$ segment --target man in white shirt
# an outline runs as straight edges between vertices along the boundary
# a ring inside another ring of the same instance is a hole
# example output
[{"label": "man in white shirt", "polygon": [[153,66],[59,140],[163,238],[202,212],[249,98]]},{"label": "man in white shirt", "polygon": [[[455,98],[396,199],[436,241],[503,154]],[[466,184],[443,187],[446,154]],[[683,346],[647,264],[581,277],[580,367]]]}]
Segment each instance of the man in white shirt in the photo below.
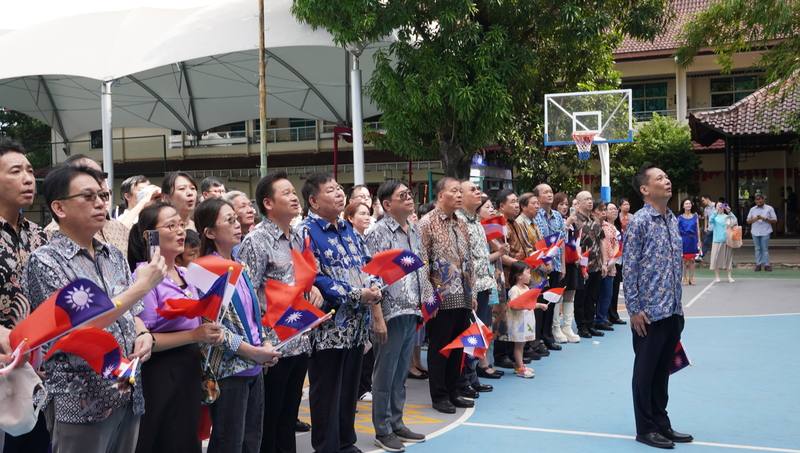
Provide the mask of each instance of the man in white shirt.
[{"label": "man in white shirt", "polygon": [[777,223],[777,217],[773,208],[769,205],[765,204],[765,197],[759,192],[755,197],[755,201],[756,205],[751,208],[747,217],[747,223],[751,225],[751,233],[755,249],[755,257],[756,261],[755,272],[763,270],[770,272],[772,271],[769,261],[768,244],[770,236],[773,231],[772,225]]}]

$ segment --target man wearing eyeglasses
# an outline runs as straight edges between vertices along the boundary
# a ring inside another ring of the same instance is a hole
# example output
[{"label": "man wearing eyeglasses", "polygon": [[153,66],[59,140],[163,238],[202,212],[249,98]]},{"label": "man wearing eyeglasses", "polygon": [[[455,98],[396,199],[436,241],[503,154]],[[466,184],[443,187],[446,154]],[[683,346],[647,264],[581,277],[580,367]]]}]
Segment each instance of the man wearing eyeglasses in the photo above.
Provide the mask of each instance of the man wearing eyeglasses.
[{"label": "man wearing eyeglasses", "polygon": [[[101,230],[97,232],[96,239],[99,241],[115,247],[127,256],[128,244],[128,238],[130,231],[129,223],[124,223],[118,219],[111,219],[106,215],[107,220]],[[92,159],[82,154],[76,154],[71,156],[62,164],[67,166],[76,167],[83,166],[89,168],[98,172],[102,178],[101,185],[108,195],[101,198],[105,205],[105,212],[109,213],[112,195],[107,180],[108,174],[103,172],[99,164]],[[54,220],[43,229],[50,238],[56,230],[57,232],[60,225]]]},{"label": "man wearing eyeglasses", "polygon": [[[33,251],[46,243],[47,238],[40,226],[24,218],[20,211],[31,206],[35,197],[35,180],[32,167],[25,155],[25,150],[21,144],[0,138],[0,329],[11,329],[30,314],[30,305],[23,292],[21,278],[29,256]],[[48,452],[49,436],[42,416],[32,432],[16,437],[6,435],[4,451],[1,445],[3,444],[2,431],[0,431],[0,451],[9,452],[44,453]],[[0,342],[0,354],[11,352],[7,344]]]},{"label": "man wearing eyeglasses", "polygon": [[[139,267],[134,282],[122,252],[94,238],[107,222],[107,203],[111,194],[102,186],[103,175],[87,167],[60,166],[52,170],[44,180],[44,197],[51,214],[60,227],[48,244],[37,249],[31,256],[24,274],[25,291],[33,310],[53,293],[77,278],[88,278],[105,291],[117,307],[91,322],[91,326],[105,329],[115,337],[125,357],[138,358],[143,362],[149,359],[154,339],[137,315],[143,310],[142,298],[162,280],[166,272],[165,260],[158,254],[147,264]],[[138,435],[139,418],[145,409],[141,385],[127,387],[99,375],[82,359],[66,353],[56,353],[44,366],[44,386],[47,391],[46,418],[52,437],[53,451],[82,453],[96,451],[134,451]]]}]

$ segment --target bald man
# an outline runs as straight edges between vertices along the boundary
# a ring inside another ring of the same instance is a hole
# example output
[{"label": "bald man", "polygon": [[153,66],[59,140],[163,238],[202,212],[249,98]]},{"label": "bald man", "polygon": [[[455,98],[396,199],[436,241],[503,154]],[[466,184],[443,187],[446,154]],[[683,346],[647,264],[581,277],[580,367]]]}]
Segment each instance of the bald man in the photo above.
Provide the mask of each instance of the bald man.
[{"label": "bald man", "polygon": [[[591,338],[595,336],[604,336],[603,332],[594,328],[595,305],[599,295],[601,280],[600,272],[589,272],[589,276],[585,280],[582,288],[576,289],[575,302],[575,316],[578,329],[578,335],[583,338]],[[591,214],[594,206],[591,192],[583,191],[576,196],[576,227],[581,235],[581,250],[586,251],[591,249],[603,236],[602,228],[599,222],[594,221]]]}]

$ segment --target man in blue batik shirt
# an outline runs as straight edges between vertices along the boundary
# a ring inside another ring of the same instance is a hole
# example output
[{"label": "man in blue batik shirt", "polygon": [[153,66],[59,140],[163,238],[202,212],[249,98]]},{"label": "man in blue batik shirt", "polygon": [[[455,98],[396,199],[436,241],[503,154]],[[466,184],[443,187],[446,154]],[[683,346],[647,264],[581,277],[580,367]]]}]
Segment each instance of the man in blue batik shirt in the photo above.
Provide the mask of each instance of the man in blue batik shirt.
[{"label": "man in blue batik shirt", "polygon": [[363,351],[368,338],[370,306],[379,301],[382,295],[374,281],[360,270],[370,257],[350,224],[339,218],[345,207],[345,196],[342,188],[330,174],[312,174],[307,178],[302,191],[309,214],[301,226],[319,265],[319,271],[314,284],[323,295],[323,311],[336,310],[335,318],[325,322],[312,332],[312,353],[308,369],[310,388],[309,398],[312,427],[312,447],[316,453],[356,451],[355,414]]},{"label": "man in blue batik shirt", "polygon": [[637,434],[636,441],[658,448],[674,448],[674,442],[692,442],[692,436],[673,431],[667,412],[669,370],[684,324],[681,296],[682,264],[682,242],[676,217],[666,206],[672,195],[671,181],[661,169],[645,164],[634,177],[633,185],[643,198],[645,205],[631,219],[625,234],[624,263],[623,277],[626,308],[630,316],[635,356],[632,387]]}]

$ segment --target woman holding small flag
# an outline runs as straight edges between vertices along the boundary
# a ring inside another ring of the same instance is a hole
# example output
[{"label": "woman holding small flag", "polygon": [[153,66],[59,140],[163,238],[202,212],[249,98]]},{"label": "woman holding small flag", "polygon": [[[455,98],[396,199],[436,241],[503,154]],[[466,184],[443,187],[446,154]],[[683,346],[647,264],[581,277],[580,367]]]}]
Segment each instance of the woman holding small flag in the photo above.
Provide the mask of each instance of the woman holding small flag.
[{"label": "woman holding small flag", "polygon": [[[219,396],[210,407],[213,428],[207,452],[233,453],[258,451],[261,446],[265,397],[262,365],[271,366],[276,364],[280,355],[274,350],[262,327],[260,305],[247,271],[243,270],[236,281],[235,290],[228,306],[224,307],[219,316],[223,326],[223,342],[205,352],[206,371],[217,380],[219,387]],[[241,243],[242,232],[236,212],[230,203],[221,199],[209,199],[202,202],[195,212],[194,220],[201,237],[201,256],[207,258],[213,257],[229,262],[233,261],[233,248]]]},{"label": "woman holding small flag", "polygon": [[596,329],[603,330],[613,330],[612,324],[609,320],[609,309],[612,302],[613,286],[616,275],[616,262],[621,256],[622,251],[619,240],[619,233],[613,223],[613,219],[608,218],[609,206],[613,206],[614,217],[616,217],[616,206],[610,202],[601,213],[601,224],[603,231],[603,236],[602,242],[605,274],[601,281],[600,295],[597,304],[594,324]]},{"label": "woman holding small flag", "polygon": [[[504,242],[505,236],[506,220],[504,216],[498,215],[490,198],[484,194],[478,209],[478,214],[481,219],[481,223],[493,221],[500,222],[502,237],[489,240],[487,235],[489,255],[488,259],[491,264],[494,275],[495,283],[491,290],[488,306],[488,315],[489,323],[485,323],[492,326],[500,308],[507,301],[507,297],[502,258],[510,251],[508,244]],[[485,358],[480,361],[477,371],[479,377],[494,379],[502,377],[504,372],[493,367],[494,342],[491,342],[488,353]]]},{"label": "woman holding small flag", "polygon": [[129,238],[128,259],[139,266],[147,260],[148,245],[145,239],[146,232],[157,231],[159,236],[159,249],[167,268],[166,277],[143,298],[144,309],[139,316],[153,337],[153,354],[150,360],[142,366],[142,383],[145,399],[145,414],[142,416],[136,452],[164,452],[173,453],[177,451],[198,452],[202,449],[197,434],[201,405],[201,369],[202,359],[199,344],[216,344],[222,340],[222,331],[217,323],[203,323],[199,317],[189,317],[162,314],[168,300],[183,299],[199,299],[200,295],[196,287],[186,280],[186,269],[175,265],[175,258],[184,251],[185,225],[178,213],[170,204],[158,202],[142,210]]},{"label": "woman holding small flag", "polygon": [[569,209],[570,205],[568,196],[562,192],[554,194],[553,204],[559,212],[564,220],[566,239],[564,250],[565,277],[562,283],[565,289],[562,304],[562,316],[559,324],[554,323],[554,329],[560,329],[569,343],[580,343],[580,338],[572,328],[574,320],[576,288],[583,286],[583,281],[578,264],[580,248],[579,229],[575,228],[576,217],[570,214]]}]

